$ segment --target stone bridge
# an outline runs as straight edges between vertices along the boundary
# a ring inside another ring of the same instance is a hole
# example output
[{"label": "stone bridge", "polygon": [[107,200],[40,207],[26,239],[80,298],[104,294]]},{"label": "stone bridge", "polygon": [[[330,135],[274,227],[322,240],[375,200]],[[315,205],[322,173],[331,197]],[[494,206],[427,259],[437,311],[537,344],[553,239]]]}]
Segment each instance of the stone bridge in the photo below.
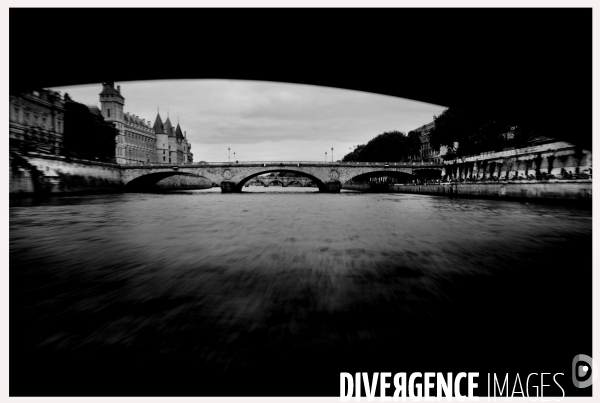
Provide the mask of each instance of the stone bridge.
[{"label": "stone bridge", "polygon": [[397,162],[393,163],[371,162],[334,162],[330,163],[320,162],[252,162],[230,163],[202,163],[179,165],[156,164],[135,166],[121,165],[121,179],[129,190],[142,190],[150,187],[164,178],[175,175],[188,175],[207,178],[215,184],[220,185],[223,192],[240,192],[246,183],[260,175],[272,172],[292,172],[312,180],[318,187],[321,192],[339,192],[343,185],[362,175],[375,175],[413,178],[419,176],[429,176],[433,175],[437,178],[441,177],[443,166],[437,163],[421,162]]},{"label": "stone bridge", "polygon": [[248,187],[250,185],[261,185],[265,187],[268,187],[272,185],[286,187],[290,185],[296,184],[302,187],[310,186],[314,182],[310,179],[305,177],[263,177],[257,176],[246,182],[244,186]]}]

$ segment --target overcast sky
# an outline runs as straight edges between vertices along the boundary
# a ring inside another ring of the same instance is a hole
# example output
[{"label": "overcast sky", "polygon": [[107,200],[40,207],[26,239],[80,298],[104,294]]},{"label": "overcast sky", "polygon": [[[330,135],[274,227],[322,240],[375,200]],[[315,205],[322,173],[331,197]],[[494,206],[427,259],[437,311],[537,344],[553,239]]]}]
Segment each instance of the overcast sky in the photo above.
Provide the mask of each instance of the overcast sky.
[{"label": "overcast sky", "polygon": [[[406,132],[432,121],[434,115],[439,115],[446,107],[399,98],[368,93],[324,87],[270,82],[227,80],[170,80],[166,81],[117,82],[125,99],[124,111],[154,123],[158,106],[164,123],[168,110],[172,124],[176,126],[178,117],[182,129],[191,143],[195,162],[203,161],[216,162],[228,160],[228,147],[231,147],[231,159],[242,161],[324,161],[326,150],[330,162],[332,146],[334,160],[340,160],[353,146],[366,143],[378,134],[394,130]],[[102,84],[54,88],[63,93],[67,92],[77,102],[98,106]]]}]

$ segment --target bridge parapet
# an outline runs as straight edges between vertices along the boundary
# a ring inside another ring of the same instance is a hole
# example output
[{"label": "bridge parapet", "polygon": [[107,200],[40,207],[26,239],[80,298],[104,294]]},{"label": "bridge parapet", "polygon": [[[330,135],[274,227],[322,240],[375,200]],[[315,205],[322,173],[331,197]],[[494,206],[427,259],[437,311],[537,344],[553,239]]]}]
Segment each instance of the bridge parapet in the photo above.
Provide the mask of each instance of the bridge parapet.
[{"label": "bridge parapet", "polygon": [[301,166],[323,166],[340,167],[359,166],[382,167],[432,167],[441,168],[445,164],[432,162],[368,162],[334,162],[312,161],[245,161],[241,162],[200,162],[191,164],[179,165],[171,163],[157,163],[141,165],[122,165],[124,169],[131,168],[164,167],[175,167],[180,168],[213,166],[224,167],[278,167]]}]

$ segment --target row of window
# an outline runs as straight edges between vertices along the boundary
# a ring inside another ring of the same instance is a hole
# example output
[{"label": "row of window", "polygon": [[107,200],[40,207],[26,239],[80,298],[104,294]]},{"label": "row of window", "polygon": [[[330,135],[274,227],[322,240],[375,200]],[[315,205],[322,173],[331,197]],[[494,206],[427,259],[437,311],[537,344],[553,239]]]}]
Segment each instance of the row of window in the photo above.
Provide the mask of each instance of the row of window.
[{"label": "row of window", "polygon": [[[29,112],[24,112],[21,120],[20,109],[16,107],[14,107],[13,121],[21,124],[35,126],[39,126],[47,130],[52,130],[52,120],[45,117],[35,114],[34,113],[32,117]],[[57,132],[61,133],[62,129],[62,122],[58,120],[57,123]]]},{"label": "row of window", "polygon": [[155,154],[144,150],[139,150],[128,148],[116,148],[116,155],[119,157],[123,157],[136,158],[141,161],[155,161]]},{"label": "row of window", "polygon": [[[139,156],[150,155],[148,156],[154,155],[155,150],[138,148],[132,147],[116,147],[116,156],[124,156],[133,154]],[[183,159],[183,153],[179,152],[177,154],[180,159]],[[166,151],[163,150],[163,162],[166,156]],[[171,162],[171,154],[174,152],[169,152],[169,162]]]},{"label": "row of window", "polygon": [[155,143],[156,141],[155,139],[147,136],[136,134],[125,130],[123,135],[133,140],[136,140],[142,143],[147,143],[152,142],[150,143]]},{"label": "row of window", "polygon": [[[128,160],[130,161],[139,162],[154,162],[148,155],[148,159],[144,160],[139,159],[140,156],[138,156],[137,160],[135,155],[130,155],[132,154],[126,155],[125,153],[121,152],[118,156],[123,157]],[[163,162],[167,162],[167,160],[165,156],[163,156]],[[171,164],[172,160],[170,157],[168,160],[169,164],[170,162]],[[191,162],[191,159],[187,161]],[[123,151],[122,148],[121,151]]]}]

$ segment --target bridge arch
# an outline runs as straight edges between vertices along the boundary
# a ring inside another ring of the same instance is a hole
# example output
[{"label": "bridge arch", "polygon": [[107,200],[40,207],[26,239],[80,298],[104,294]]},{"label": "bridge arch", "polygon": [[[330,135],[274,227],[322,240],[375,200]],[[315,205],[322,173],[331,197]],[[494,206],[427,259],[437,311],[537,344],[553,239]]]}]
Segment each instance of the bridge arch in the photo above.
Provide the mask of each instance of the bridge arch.
[{"label": "bridge arch", "polygon": [[383,177],[389,177],[394,178],[398,180],[414,180],[417,176],[413,173],[395,171],[385,170],[376,170],[368,172],[362,173],[352,177],[346,181],[346,183],[353,182],[365,182],[370,180],[370,178]]},{"label": "bridge arch", "polygon": [[210,181],[210,178],[200,175],[194,173],[184,172],[173,172],[167,171],[165,172],[158,172],[146,174],[135,178],[125,184],[125,191],[145,191],[152,190],[157,183],[164,179],[175,176],[187,176],[206,179]]},{"label": "bridge arch", "polygon": [[[241,191],[244,186],[246,182],[255,178],[260,175],[273,172],[290,172],[309,179],[318,186],[320,191],[327,191],[327,185],[322,181],[318,178],[312,175],[307,173],[300,170],[295,170],[287,168],[274,168],[254,173],[240,180],[236,185],[234,189],[237,192]],[[266,181],[270,184],[271,182],[267,177]],[[279,183],[283,183],[280,179]],[[274,181],[278,179],[273,179]]]},{"label": "bridge arch", "polygon": [[[260,182],[264,187],[268,186],[268,180],[267,182],[264,178],[256,177],[255,178],[251,178],[256,182]],[[251,181],[248,181],[245,183],[249,182]]]}]

